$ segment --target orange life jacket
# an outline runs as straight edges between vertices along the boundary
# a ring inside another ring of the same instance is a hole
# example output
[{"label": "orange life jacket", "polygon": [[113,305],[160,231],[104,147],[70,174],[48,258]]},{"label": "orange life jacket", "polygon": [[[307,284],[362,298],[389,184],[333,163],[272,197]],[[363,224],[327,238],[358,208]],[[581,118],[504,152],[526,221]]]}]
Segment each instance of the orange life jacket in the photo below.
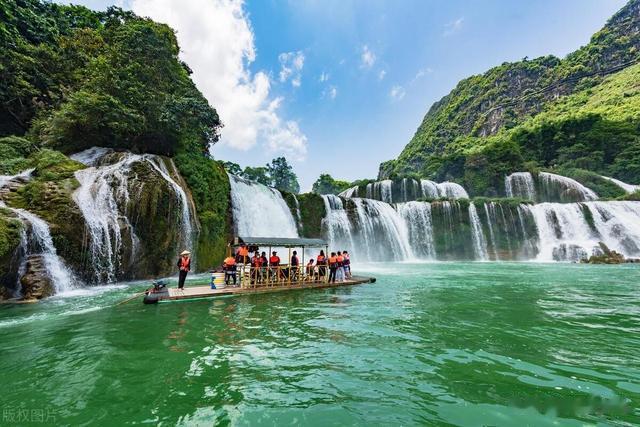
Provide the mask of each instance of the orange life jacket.
[{"label": "orange life jacket", "polygon": [[180,269],[184,271],[186,271],[189,269],[190,263],[190,258],[181,258],[180,261]]},{"label": "orange life jacket", "polygon": [[235,262],[235,258],[231,257],[228,257],[224,260],[224,264],[229,265],[235,265],[236,261]]},{"label": "orange life jacket", "polygon": [[279,265],[280,261],[280,258],[277,256],[271,256],[270,259],[270,264],[273,265]]},{"label": "orange life jacket", "polygon": [[239,251],[238,249],[238,254],[240,257],[244,257],[248,256],[248,248],[246,247],[240,247]]},{"label": "orange life jacket", "polygon": [[333,256],[329,258],[329,264],[332,265],[337,263],[338,261],[336,256]]}]

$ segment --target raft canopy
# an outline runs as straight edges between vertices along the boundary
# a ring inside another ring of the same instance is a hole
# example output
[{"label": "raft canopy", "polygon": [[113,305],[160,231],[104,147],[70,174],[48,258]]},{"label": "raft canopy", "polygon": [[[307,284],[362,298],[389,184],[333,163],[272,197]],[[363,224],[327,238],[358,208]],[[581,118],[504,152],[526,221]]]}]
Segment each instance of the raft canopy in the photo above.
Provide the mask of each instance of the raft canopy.
[{"label": "raft canopy", "polygon": [[264,247],[268,246],[277,247],[295,248],[312,247],[325,247],[328,245],[326,241],[322,239],[308,238],[290,238],[268,237],[244,237],[236,236],[231,246],[239,246],[243,244],[250,246],[255,246]]}]

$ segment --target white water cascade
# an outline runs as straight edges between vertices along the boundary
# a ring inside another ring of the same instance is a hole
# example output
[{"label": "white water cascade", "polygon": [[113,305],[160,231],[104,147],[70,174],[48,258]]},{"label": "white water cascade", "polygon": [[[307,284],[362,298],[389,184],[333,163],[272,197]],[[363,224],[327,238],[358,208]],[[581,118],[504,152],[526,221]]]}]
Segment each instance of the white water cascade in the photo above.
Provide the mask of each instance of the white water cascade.
[{"label": "white water cascade", "polygon": [[331,243],[332,248],[340,247],[350,250],[353,256],[354,245],[352,228],[341,198],[333,195],[323,195],[322,197],[324,202],[326,214],[322,222],[322,227],[327,237],[327,241]]},{"label": "white water cascade", "polygon": [[416,257],[421,259],[432,260],[436,259],[436,252],[434,244],[431,204],[420,202],[413,201],[405,203],[401,203],[396,206],[397,211],[401,215],[408,227],[409,243],[413,252]]},{"label": "white water cascade", "polygon": [[536,201],[536,192],[533,177],[530,172],[516,172],[505,177],[505,190],[507,197],[515,198],[516,197],[533,201]]},{"label": "white water cascade", "polygon": [[472,232],[472,237],[474,248],[475,256],[477,260],[489,260],[486,240],[482,229],[482,225],[475,206],[474,203],[470,203],[468,208],[470,221]]},{"label": "white water cascade", "polygon": [[[23,244],[25,248],[26,255],[41,255],[43,260],[46,271],[51,280],[54,287],[55,293],[61,293],[72,289],[77,282],[69,269],[58,255],[54,245],[49,226],[45,221],[36,215],[26,210],[8,207],[4,202],[0,200],[0,207],[10,210],[18,216],[26,226],[27,224],[30,232],[28,235],[24,235]],[[11,176],[0,176],[0,191],[11,182],[17,180],[28,180],[34,169],[29,169],[19,174]],[[19,269],[24,273],[24,265]]]},{"label": "white water cascade", "polygon": [[[100,160],[108,151],[93,148],[72,156],[94,166],[81,170],[74,173],[81,186],[74,192],[73,197],[84,217],[89,240],[89,254],[95,282],[112,282],[116,280],[120,272],[134,260],[139,247],[139,239],[127,214],[132,198],[130,191],[130,179],[136,179],[134,168],[135,163],[146,163],[171,187],[180,206],[179,219],[179,238],[177,248],[193,248],[195,215],[193,213],[193,207],[185,191],[171,176],[162,159],[158,156],[148,154],[140,155],[127,152],[114,154],[119,156],[114,163],[101,165]],[[131,248],[128,260],[124,256],[124,244],[125,238]],[[143,186],[138,186],[138,191],[143,191]]]},{"label": "white water cascade", "polygon": [[599,199],[595,192],[571,178],[547,172],[540,172],[538,175],[539,182],[541,187],[541,192],[550,196],[557,196],[561,202],[568,201],[591,201]]},{"label": "white water cascade", "polygon": [[231,200],[236,234],[241,236],[260,237],[298,237],[298,233],[296,223],[287,204],[278,190],[231,175],[229,175],[231,190]]},{"label": "white water cascade", "polygon": [[611,177],[601,176],[602,178],[612,182],[621,188],[626,192],[630,194],[640,190],[640,185],[635,185],[626,183],[617,179]]}]

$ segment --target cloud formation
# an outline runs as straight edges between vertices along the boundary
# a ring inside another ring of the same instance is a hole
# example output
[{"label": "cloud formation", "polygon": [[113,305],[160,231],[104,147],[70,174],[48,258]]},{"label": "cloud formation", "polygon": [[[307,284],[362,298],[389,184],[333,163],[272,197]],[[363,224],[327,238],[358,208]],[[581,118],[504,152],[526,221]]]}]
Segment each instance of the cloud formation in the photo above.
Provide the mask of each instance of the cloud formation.
[{"label": "cloud formation", "polygon": [[302,51],[298,51],[296,52],[291,52],[281,53],[278,57],[281,67],[279,75],[279,79],[282,83],[286,82],[289,77],[291,77],[291,84],[295,87],[299,87],[301,84],[301,74],[304,64],[305,57]]},{"label": "cloud formation", "polygon": [[385,70],[381,70],[378,75],[378,80],[380,80],[380,81],[384,79],[386,75],[387,72]]},{"label": "cloud formation", "polygon": [[[168,24],[175,29],[181,49],[181,57],[193,71],[193,80],[212,106],[216,108],[224,124],[220,143],[241,150],[250,150],[260,139],[270,151],[286,153],[297,159],[305,158],[307,139],[295,121],[282,119],[278,110],[283,98],[272,99],[270,95],[270,78],[264,70],[253,73],[247,68],[256,58],[253,30],[243,8],[243,0],[132,0],[131,5],[133,12]],[[304,62],[303,55],[301,60],[294,56],[292,63],[293,70],[299,64],[301,69]]]},{"label": "cloud formation", "polygon": [[399,101],[404,98],[404,97],[406,93],[405,89],[401,86],[399,85],[394,85],[391,90],[389,94],[393,101]]},{"label": "cloud formation", "polygon": [[457,32],[462,28],[464,20],[464,16],[459,18],[445,25],[445,29],[443,33],[443,36],[449,36]]},{"label": "cloud formation", "polygon": [[376,55],[371,51],[367,45],[364,45],[362,50],[361,57],[361,67],[364,68],[371,68],[374,64],[376,61]]}]

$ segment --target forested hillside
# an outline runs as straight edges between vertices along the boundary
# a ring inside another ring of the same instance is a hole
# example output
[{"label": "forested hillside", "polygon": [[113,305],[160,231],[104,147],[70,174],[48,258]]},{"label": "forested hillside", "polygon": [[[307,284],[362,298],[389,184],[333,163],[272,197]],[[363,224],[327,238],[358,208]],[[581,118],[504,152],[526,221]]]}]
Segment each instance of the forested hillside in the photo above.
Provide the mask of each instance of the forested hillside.
[{"label": "forested hillside", "polygon": [[633,181],[640,180],[637,166],[640,161],[640,114],[637,97],[637,68],[626,70],[640,59],[640,0],[632,0],[606,23],[604,28],[593,36],[589,44],[562,59],[551,56],[500,65],[483,74],[462,80],[453,91],[431,107],[413,138],[396,160],[383,163],[380,168],[379,178],[398,176],[417,176],[439,180],[454,180],[463,184],[473,194],[495,194],[505,174],[521,169],[554,168],[583,168]]},{"label": "forested hillside", "polygon": [[[228,223],[229,184],[222,166],[208,157],[210,145],[216,142],[221,125],[218,115],[191,81],[189,67],[178,58],[179,47],[172,28],[115,7],[99,13],[80,6],[69,6],[36,0],[0,0],[0,163],[0,174],[9,175],[33,166],[42,188],[56,189],[63,199],[58,206],[72,205],[70,196],[78,182],[69,174],[43,176],[38,166],[45,158],[49,168],[59,162],[69,168],[69,161],[64,155],[97,146],[140,153],[153,153],[172,157],[189,187],[195,201],[201,228],[198,251],[201,259],[209,264],[222,256]],[[38,212],[51,220],[57,215]],[[76,163],[70,170],[83,167]]]}]

